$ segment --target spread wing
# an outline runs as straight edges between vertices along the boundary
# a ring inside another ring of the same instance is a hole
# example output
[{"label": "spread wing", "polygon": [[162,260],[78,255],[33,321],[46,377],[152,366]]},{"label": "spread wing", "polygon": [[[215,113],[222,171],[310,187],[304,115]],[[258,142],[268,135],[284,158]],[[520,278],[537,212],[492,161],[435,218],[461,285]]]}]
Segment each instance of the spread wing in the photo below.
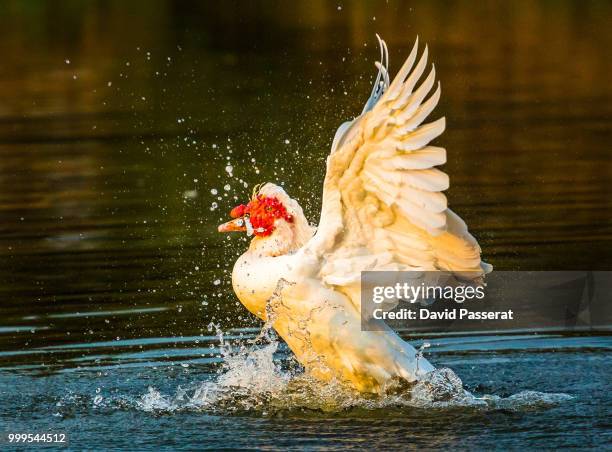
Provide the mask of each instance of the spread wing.
[{"label": "spread wing", "polygon": [[445,130],[445,118],[425,122],[440,99],[440,84],[436,83],[434,67],[423,77],[427,64],[428,51],[426,46],[417,61],[418,38],[408,58],[390,85],[388,79],[386,44],[381,40],[382,64],[377,63],[379,72],[372,95],[361,115],[351,122],[343,124],[336,135],[327,164],[320,223],[316,234],[304,249],[321,259],[320,277],[328,284],[347,288],[359,282],[360,272],[366,270],[443,270],[468,279],[478,278],[490,270],[490,266],[481,261],[479,245],[460,218],[447,207],[447,200],[443,192],[449,185],[448,176],[436,167],[446,162],[446,149],[429,144]]}]

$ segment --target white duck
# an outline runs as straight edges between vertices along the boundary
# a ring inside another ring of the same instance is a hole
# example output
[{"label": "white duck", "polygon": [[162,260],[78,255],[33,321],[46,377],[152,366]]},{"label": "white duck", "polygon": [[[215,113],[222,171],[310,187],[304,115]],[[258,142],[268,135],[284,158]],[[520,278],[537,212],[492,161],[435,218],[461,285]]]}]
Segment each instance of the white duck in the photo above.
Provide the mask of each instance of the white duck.
[{"label": "white duck", "polygon": [[419,39],[391,85],[388,74],[388,54],[386,44],[379,38],[382,63],[376,63],[379,71],[372,93],[361,115],[339,127],[333,142],[323,188],[322,211],[318,228],[311,228],[297,202],[289,197],[281,187],[268,183],[255,192],[250,202],[232,209],[231,215],[234,219],[220,226],[219,231],[246,231],[254,236],[247,251],[235,262],[232,277],[234,291],[247,309],[261,319],[269,321],[310,374],[324,381],[337,379],[363,392],[379,392],[391,381],[398,378],[411,382],[435,368],[426,360],[417,358],[415,349],[384,325],[381,331],[362,331],[360,311],[360,272],[366,270],[441,270],[481,277],[491,269],[480,259],[480,246],[469,233],[464,222],[448,208],[443,190],[448,188],[448,176],[434,167],[446,162],[445,149],[427,145],[445,130],[445,118],[421,125],[438,102],[440,95],[439,83],[431,96],[424,100],[435,84],[435,69],[416,87],[427,63],[427,46],[415,67]]}]

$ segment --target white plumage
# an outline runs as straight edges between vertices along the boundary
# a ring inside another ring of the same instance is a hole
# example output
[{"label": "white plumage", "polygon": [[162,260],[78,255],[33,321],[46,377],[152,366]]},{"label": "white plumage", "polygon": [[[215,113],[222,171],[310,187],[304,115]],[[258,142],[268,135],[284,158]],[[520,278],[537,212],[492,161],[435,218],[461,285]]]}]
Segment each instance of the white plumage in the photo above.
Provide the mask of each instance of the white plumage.
[{"label": "white plumage", "polygon": [[[380,38],[382,63],[370,98],[360,116],[342,125],[336,134],[327,164],[320,221],[317,229],[310,227],[299,205],[278,186],[268,183],[259,190],[259,195],[280,201],[294,221],[277,218],[271,235],[254,237],[247,252],[237,260],[232,277],[234,290],[247,309],[262,319],[268,319],[311,375],[324,380],[339,379],[361,391],[376,392],[397,377],[411,382],[434,367],[424,359],[416,360],[416,351],[388,328],[375,332],[361,330],[360,305],[360,273],[365,270],[444,270],[466,279],[481,278],[491,267],[481,261],[479,245],[469,233],[464,222],[448,208],[444,191],[449,185],[448,175],[435,167],[446,162],[446,150],[428,144],[445,130],[444,118],[423,124],[440,99],[440,85],[435,86],[435,68],[418,84],[426,68],[428,51],[426,46],[417,63],[418,40],[393,82],[389,85],[387,48]],[[220,231],[243,229],[238,221],[249,222],[246,214],[219,227]]]}]

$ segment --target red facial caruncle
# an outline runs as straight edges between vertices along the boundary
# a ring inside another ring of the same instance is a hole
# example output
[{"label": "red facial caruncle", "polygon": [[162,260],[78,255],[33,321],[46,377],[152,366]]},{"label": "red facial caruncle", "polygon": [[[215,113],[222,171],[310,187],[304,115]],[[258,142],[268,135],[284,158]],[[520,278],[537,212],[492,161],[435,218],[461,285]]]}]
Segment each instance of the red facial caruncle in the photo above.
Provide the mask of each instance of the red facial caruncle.
[{"label": "red facial caruncle", "polygon": [[233,218],[240,218],[249,214],[249,220],[253,228],[253,233],[258,236],[262,237],[269,236],[274,230],[274,221],[281,218],[290,223],[293,223],[293,217],[287,211],[284,205],[275,197],[269,197],[262,195],[257,195],[246,205],[242,204],[232,209],[229,215]]}]

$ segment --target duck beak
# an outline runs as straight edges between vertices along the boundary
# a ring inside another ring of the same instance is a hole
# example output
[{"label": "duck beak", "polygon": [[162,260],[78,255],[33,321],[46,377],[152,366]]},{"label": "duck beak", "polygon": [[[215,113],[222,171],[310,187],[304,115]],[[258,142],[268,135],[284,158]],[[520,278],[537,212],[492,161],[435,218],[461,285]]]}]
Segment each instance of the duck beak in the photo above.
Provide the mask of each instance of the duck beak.
[{"label": "duck beak", "polygon": [[232,220],[231,220],[218,226],[218,232],[223,232],[242,231],[246,231],[246,226],[244,218],[237,218]]}]

